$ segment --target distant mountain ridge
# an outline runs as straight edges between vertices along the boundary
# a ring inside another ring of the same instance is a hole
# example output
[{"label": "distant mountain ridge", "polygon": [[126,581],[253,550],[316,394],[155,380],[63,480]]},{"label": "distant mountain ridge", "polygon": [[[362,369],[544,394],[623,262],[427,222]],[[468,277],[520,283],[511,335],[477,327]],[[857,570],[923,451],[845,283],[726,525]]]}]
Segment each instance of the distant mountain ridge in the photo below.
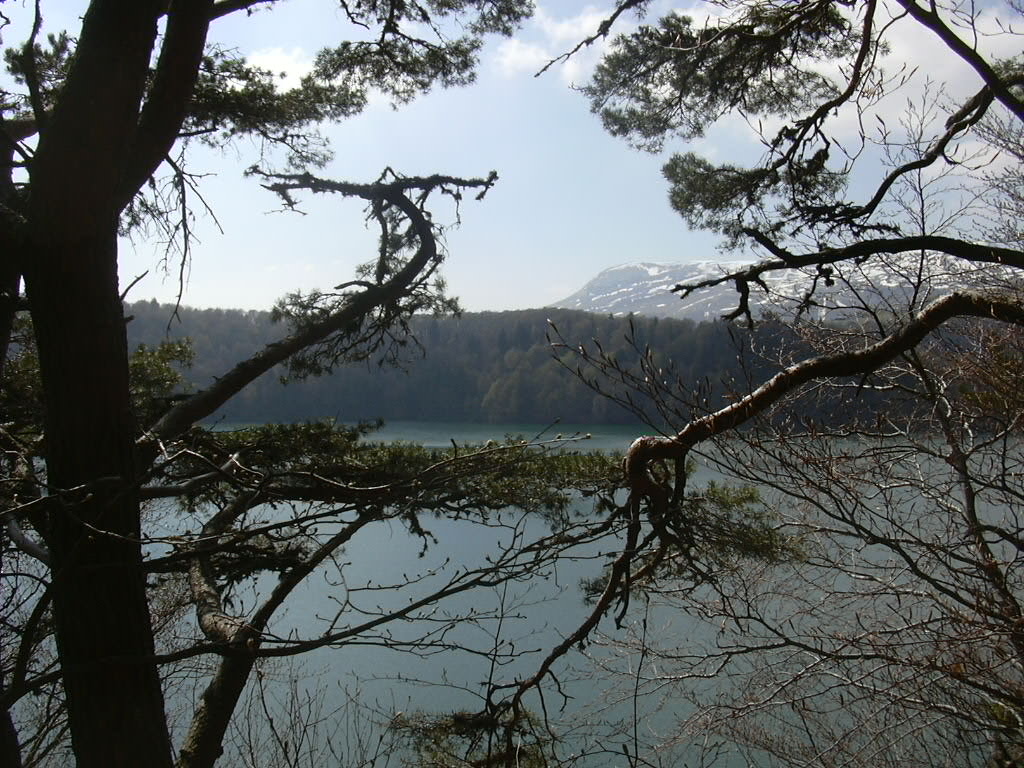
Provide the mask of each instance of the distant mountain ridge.
[{"label": "distant mountain ridge", "polygon": [[[699,322],[719,319],[737,306],[738,298],[733,282],[702,289],[683,299],[670,290],[679,283],[694,283],[735,271],[754,262],[733,261],[727,262],[700,261],[691,263],[675,264],[644,262],[620,265],[602,271],[575,293],[550,306],[618,316],[631,313],[651,317],[669,317]],[[839,282],[830,288],[819,283],[815,298],[834,306],[854,305],[873,296],[880,303],[905,296],[912,282],[901,278],[888,266],[867,263],[856,267],[851,283],[856,286],[858,298]],[[787,297],[791,308],[803,297],[810,284],[810,277],[798,270],[781,270],[764,274],[764,281],[775,296]],[[963,266],[943,267],[940,263],[929,279],[930,290],[935,294],[947,293],[957,280],[963,281]],[[764,293],[751,290],[751,307],[755,314],[766,307]],[[772,309],[779,312],[782,307],[773,303]]]},{"label": "distant mountain ridge", "polygon": [[736,305],[736,292],[731,284],[703,290],[683,300],[671,292],[672,287],[680,283],[707,279],[744,266],[746,262],[718,262],[705,261],[680,264],[651,263],[647,262],[620,265],[602,271],[571,296],[553,304],[554,307],[621,316],[631,313],[648,316],[684,318],[696,321],[715,320]]}]

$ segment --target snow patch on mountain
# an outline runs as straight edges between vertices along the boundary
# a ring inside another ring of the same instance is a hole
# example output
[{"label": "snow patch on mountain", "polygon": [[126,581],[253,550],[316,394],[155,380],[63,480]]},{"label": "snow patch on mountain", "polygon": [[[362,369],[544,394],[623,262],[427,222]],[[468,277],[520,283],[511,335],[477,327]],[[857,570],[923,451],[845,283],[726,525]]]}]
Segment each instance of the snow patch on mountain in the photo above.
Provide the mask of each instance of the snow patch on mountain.
[{"label": "snow patch on mountain", "polygon": [[[645,262],[619,265],[602,271],[576,292],[551,306],[619,316],[630,314],[691,319],[697,322],[718,319],[737,307],[739,298],[733,282],[698,290],[684,298],[671,290],[677,285],[696,283],[737,271],[752,262],[701,261],[681,264]],[[836,285],[826,286],[824,280],[819,280],[814,295],[816,302],[831,308],[861,305],[863,301],[878,306],[890,302],[905,303],[910,293],[918,283],[920,263],[909,263],[902,268],[892,260],[836,267]],[[794,269],[764,273],[763,278],[770,296],[755,288],[751,289],[750,304],[755,314],[769,310],[783,314],[794,311],[812,285],[814,269],[802,271]],[[963,262],[930,261],[928,268],[927,293],[915,292],[915,300],[946,293],[955,285],[963,285],[966,277]]]},{"label": "snow patch on mountain", "polygon": [[684,264],[644,263],[624,264],[606,269],[592,279],[577,292],[552,306],[615,315],[637,314],[672,317],[686,317],[696,320],[713,319],[728,311],[727,298],[735,301],[736,295],[731,286],[702,291],[683,301],[670,291],[676,284],[711,278],[743,266],[742,262],[724,263],[707,261]]}]

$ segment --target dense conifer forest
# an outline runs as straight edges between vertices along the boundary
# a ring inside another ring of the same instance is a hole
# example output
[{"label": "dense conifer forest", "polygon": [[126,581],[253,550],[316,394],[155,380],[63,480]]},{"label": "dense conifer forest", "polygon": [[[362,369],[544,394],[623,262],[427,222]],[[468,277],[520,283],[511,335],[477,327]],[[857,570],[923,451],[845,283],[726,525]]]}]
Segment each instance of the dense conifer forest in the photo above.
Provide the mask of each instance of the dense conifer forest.
[{"label": "dense conifer forest", "polygon": [[[706,386],[720,392],[743,380],[750,364],[761,368],[745,336],[724,324],[638,317],[632,319],[567,310],[541,309],[520,311],[467,313],[459,317],[415,317],[412,328],[416,341],[405,346],[402,366],[378,365],[376,359],[338,369],[330,375],[283,382],[289,373],[283,369],[264,376],[233,400],[217,417],[229,422],[313,420],[331,418],[346,422],[377,419],[400,420],[546,423],[558,419],[565,423],[630,423],[638,420],[630,412],[588,388],[559,361],[549,338],[553,323],[564,340],[577,344],[606,339],[606,349],[625,367],[635,366],[644,347],[655,349],[666,372],[695,387]],[[287,328],[273,322],[269,312],[220,309],[175,308],[152,301],[127,305],[129,347],[171,339],[190,338],[196,358],[185,374],[192,387],[203,388],[213,374],[250,355],[261,345],[286,333]]]}]

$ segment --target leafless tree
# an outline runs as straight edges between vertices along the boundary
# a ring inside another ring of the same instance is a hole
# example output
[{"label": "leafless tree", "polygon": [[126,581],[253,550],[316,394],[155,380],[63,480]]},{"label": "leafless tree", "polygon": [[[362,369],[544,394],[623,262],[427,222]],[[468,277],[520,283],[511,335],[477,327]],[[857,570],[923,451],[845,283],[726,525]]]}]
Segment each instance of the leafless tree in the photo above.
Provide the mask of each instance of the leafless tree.
[{"label": "leafless tree", "polygon": [[[605,584],[606,607],[651,600],[643,614],[618,613],[627,633],[607,631],[592,655],[604,674],[619,678],[622,697],[655,697],[663,715],[657,732],[630,725],[615,736],[633,765],[672,763],[681,748],[696,762],[742,759],[761,765],[1019,765],[1022,758],[1021,521],[1020,371],[1024,300],[1020,289],[1019,186],[1021,99],[1019,5],[957,2],[725,2],[713,3],[706,21],[673,15],[617,39],[586,91],[610,130],[650,150],[671,138],[701,136],[719,117],[741,116],[762,142],[763,154],[749,167],[712,162],[692,152],[674,156],[665,167],[673,203],[690,224],[722,232],[733,246],[754,246],[763,260],[698,284],[676,286],[682,296],[719,284],[735,284],[738,304],[729,319],[769,330],[787,324],[766,346],[748,340],[745,355],[773,349],[774,371],[705,388],[676,378],[654,351],[640,348],[641,370],[626,370],[598,347],[553,335],[556,347],[579,376],[648,419],[663,435],[634,441],[625,461],[633,530]],[[760,545],[777,550],[763,559],[719,558],[704,515],[694,513],[688,501],[709,489],[687,486],[685,463],[698,460],[760,490],[763,512]],[[965,76],[942,82],[932,70],[891,56],[912,35],[926,35],[931,52]],[[776,320],[759,317],[775,273],[803,273],[801,289],[772,296]],[[682,713],[672,726],[663,717],[670,706]]]}]

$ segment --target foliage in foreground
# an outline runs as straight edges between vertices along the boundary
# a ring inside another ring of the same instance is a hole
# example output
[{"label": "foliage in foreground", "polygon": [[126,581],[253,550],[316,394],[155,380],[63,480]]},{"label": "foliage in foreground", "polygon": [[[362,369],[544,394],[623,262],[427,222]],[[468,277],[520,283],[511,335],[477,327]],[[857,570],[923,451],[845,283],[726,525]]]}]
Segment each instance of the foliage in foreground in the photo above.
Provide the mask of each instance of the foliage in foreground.
[{"label": "foliage in foreground", "polygon": [[[692,150],[672,155],[664,167],[671,203],[689,225],[720,233],[729,246],[756,248],[762,261],[675,290],[685,297],[711,286],[733,283],[738,291],[731,319],[749,324],[754,291],[797,313],[790,329],[797,342],[772,355],[777,372],[740,381],[725,406],[707,403],[698,387],[659,364],[656,349],[640,356],[639,372],[623,369],[596,344],[580,346],[574,368],[599,393],[631,388],[673,426],[663,438],[637,439],[625,461],[635,528],[611,582],[645,597],[626,636],[606,632],[592,654],[603,675],[620,679],[620,696],[652,711],[690,702],[682,715],[656,735],[627,722],[618,733],[636,762],[671,762],[681,755],[773,765],[1018,765],[1024,752],[1022,527],[1020,359],[1023,311],[1020,170],[1023,111],[1019,3],[917,2],[746,2],[727,0],[655,20],[617,37],[585,91],[609,131],[648,151],[712,134],[722,124],[747,126],[760,151],[723,160]],[[660,522],[690,493],[681,467],[695,455],[758,489],[777,514],[775,532],[799,543],[800,557],[789,563],[747,563],[704,582],[687,573],[635,587]],[[770,274],[796,271],[804,275],[803,290],[788,296],[773,290]],[[647,631],[651,621],[679,622],[689,618],[687,637]],[[837,284],[856,289],[855,301],[838,307],[822,289]],[[941,57],[942,69],[914,59],[912,40],[927,40],[929,62]],[[813,417],[823,402],[851,418],[838,424]],[[607,25],[625,11],[648,4],[623,1]],[[666,463],[677,468],[672,481],[659,469]]]}]

